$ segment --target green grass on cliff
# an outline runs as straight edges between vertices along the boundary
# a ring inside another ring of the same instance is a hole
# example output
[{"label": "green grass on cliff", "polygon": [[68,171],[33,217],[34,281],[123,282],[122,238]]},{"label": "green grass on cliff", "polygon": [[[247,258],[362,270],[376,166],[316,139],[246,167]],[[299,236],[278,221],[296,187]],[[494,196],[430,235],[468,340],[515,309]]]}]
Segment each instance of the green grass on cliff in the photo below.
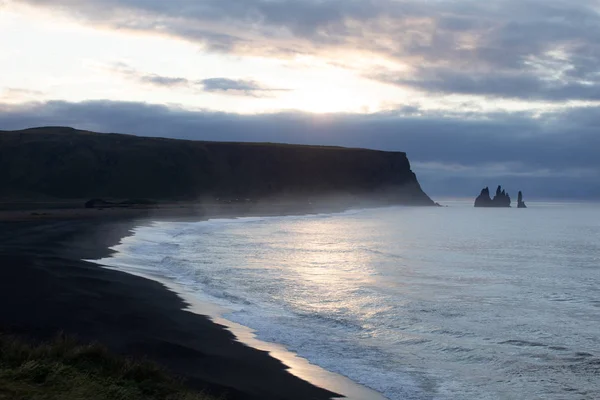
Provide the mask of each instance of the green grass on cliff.
[{"label": "green grass on cliff", "polygon": [[136,361],[110,353],[105,347],[95,344],[83,345],[61,336],[48,343],[32,345],[17,338],[0,335],[0,400],[125,400],[215,400],[211,397],[190,391],[177,379],[168,374],[155,364],[143,361]]}]

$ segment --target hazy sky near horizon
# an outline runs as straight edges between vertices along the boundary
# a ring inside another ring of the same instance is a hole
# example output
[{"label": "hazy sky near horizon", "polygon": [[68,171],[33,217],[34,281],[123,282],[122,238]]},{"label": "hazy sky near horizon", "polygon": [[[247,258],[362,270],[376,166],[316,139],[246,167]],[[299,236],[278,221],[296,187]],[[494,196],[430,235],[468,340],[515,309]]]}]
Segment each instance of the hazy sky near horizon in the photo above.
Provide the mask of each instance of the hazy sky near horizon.
[{"label": "hazy sky near horizon", "polygon": [[342,145],[406,151],[426,191],[435,195],[474,195],[484,185],[503,184],[514,192],[521,189],[538,197],[600,197],[600,110],[600,0],[69,0],[0,0],[0,65],[0,129],[17,129],[40,125],[68,125],[84,129],[206,140],[239,140]]}]

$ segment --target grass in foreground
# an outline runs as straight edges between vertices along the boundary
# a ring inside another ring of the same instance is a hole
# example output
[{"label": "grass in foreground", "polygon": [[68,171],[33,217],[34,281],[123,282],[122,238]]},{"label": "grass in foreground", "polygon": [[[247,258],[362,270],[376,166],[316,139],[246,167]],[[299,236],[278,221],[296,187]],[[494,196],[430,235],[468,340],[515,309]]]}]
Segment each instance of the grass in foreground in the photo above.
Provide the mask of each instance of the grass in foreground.
[{"label": "grass in foreground", "polygon": [[0,334],[0,400],[98,400],[102,399],[121,400],[214,400],[214,398],[190,390],[183,386],[182,382],[168,374],[155,364],[144,361],[136,361],[110,353],[105,347],[97,344],[83,345],[61,335],[51,342],[35,345],[30,344],[17,338]]}]

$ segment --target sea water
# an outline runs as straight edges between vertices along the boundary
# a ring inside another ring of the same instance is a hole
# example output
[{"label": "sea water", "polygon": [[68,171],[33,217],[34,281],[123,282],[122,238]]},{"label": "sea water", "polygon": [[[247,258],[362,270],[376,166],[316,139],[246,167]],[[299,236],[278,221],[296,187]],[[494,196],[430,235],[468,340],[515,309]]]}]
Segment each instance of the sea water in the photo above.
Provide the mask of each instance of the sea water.
[{"label": "sea water", "polygon": [[222,306],[225,319],[253,328],[260,340],[281,344],[312,363],[345,376],[392,399],[600,399],[600,205],[531,203],[529,209],[476,209],[458,202],[446,208],[421,208],[399,207],[349,211],[338,214],[213,220],[198,222],[157,222],[136,228],[134,235],[116,246],[117,254],[101,263],[127,271],[150,274],[175,281],[202,299]]}]

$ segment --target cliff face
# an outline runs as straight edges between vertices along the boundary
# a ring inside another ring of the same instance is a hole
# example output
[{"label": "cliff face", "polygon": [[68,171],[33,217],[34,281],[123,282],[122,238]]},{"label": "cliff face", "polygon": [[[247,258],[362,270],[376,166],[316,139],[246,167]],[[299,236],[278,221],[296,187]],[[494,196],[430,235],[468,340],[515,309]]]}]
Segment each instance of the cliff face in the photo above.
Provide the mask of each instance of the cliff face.
[{"label": "cliff face", "polygon": [[405,153],[331,147],[305,146],[264,143],[238,143],[187,141],[116,134],[102,134],[75,130],[71,128],[49,127],[17,131],[0,131],[0,197],[10,198],[43,196],[57,198],[148,198],[166,200],[189,200],[207,197],[240,197],[253,198],[296,196],[302,198],[324,195],[370,196],[383,202],[401,204],[434,205],[431,200],[421,189]]}]

